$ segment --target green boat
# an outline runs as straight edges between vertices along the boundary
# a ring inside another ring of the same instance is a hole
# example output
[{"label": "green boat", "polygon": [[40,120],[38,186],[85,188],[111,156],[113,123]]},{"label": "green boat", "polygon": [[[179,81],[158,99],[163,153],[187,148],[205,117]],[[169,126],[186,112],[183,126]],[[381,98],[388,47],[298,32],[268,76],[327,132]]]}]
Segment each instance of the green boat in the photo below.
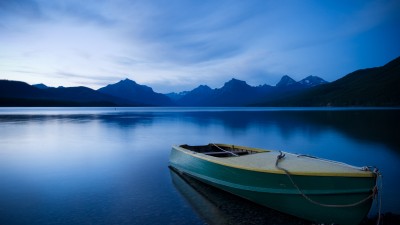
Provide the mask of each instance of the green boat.
[{"label": "green boat", "polygon": [[186,174],[206,183],[264,206],[314,222],[330,224],[359,224],[369,212],[373,201],[377,193],[377,179],[379,175],[376,169],[369,167],[357,167],[342,163],[318,158],[312,156],[295,154],[285,152],[259,149],[241,146],[222,144],[209,144],[200,146],[191,146],[187,145],[173,146],[170,156],[170,166],[182,173]]}]

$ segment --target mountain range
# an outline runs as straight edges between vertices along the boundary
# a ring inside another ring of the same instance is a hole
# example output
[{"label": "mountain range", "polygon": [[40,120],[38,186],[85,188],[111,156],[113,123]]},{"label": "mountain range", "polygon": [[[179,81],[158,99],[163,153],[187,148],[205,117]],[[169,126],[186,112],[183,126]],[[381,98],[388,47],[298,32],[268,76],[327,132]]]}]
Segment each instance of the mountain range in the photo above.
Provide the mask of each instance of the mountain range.
[{"label": "mountain range", "polygon": [[201,85],[191,91],[163,94],[155,92],[152,88],[128,79],[122,80],[114,84],[110,84],[97,90],[84,87],[49,87],[43,84],[30,85],[20,81],[0,80],[0,106],[110,106],[114,107],[121,106],[241,106],[400,106],[400,56],[384,66],[358,70],[351,73],[333,82],[328,82],[317,76],[309,76],[297,82],[286,74],[275,86],[268,85],[252,86],[243,81],[234,78],[228,81],[220,88],[213,89],[206,85]]},{"label": "mountain range", "polygon": [[298,82],[294,80],[287,75],[284,75],[281,79],[275,86],[266,85],[256,86],[257,87],[251,86],[244,81],[238,80],[234,78],[224,84],[222,88],[212,89],[205,85],[201,85],[191,91],[187,91],[179,93],[170,93],[166,95],[174,100],[177,105],[182,106],[246,106],[262,102],[266,99],[279,96],[296,91],[302,90],[322,84],[328,83],[328,82],[316,76],[309,76]]}]

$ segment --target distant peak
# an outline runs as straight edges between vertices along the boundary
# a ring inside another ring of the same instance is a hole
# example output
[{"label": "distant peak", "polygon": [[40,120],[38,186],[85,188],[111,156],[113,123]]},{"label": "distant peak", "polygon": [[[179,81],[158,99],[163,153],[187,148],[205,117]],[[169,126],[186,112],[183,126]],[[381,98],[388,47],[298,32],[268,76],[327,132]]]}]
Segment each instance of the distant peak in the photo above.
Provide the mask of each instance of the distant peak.
[{"label": "distant peak", "polygon": [[193,90],[212,90],[209,86],[205,85],[199,85],[198,87]]},{"label": "distant peak", "polygon": [[316,79],[325,80],[317,76],[313,75],[310,75],[305,78],[303,79]]},{"label": "distant peak", "polygon": [[319,85],[321,84],[328,83],[328,82],[321,78],[317,76],[309,75],[309,76],[305,78],[298,82],[300,83],[300,84],[312,87],[313,86]]},{"label": "distant peak", "polygon": [[245,83],[247,82],[234,78],[233,78],[226,83]]},{"label": "distant peak", "polygon": [[232,87],[243,86],[250,86],[244,81],[233,78],[232,79],[225,83],[224,86],[226,88]]},{"label": "distant peak", "polygon": [[296,81],[287,75],[284,75],[276,85],[276,87],[286,87],[292,85],[296,83]]},{"label": "distant peak", "polygon": [[37,84],[31,85],[33,86],[40,89],[45,89],[49,88],[49,87],[42,83]]},{"label": "distant peak", "polygon": [[203,94],[207,94],[212,92],[212,90],[209,86],[205,85],[199,85],[198,87],[187,93]]},{"label": "distant peak", "polygon": [[144,87],[151,88],[144,85],[141,85],[132,80],[131,80],[127,78],[123,80],[120,80],[119,82],[112,84],[106,86],[112,86],[122,88],[131,88]]},{"label": "distant peak", "polygon": [[127,78],[125,78],[125,79],[118,82],[119,83],[132,83],[136,84],[136,82]]},{"label": "distant peak", "polygon": [[250,87],[246,82],[246,81],[239,80],[234,78],[232,78],[232,79],[225,83],[223,87],[221,88],[226,89],[230,89]]},{"label": "distant peak", "polygon": [[208,85],[199,85],[198,88],[204,88],[211,89]]}]

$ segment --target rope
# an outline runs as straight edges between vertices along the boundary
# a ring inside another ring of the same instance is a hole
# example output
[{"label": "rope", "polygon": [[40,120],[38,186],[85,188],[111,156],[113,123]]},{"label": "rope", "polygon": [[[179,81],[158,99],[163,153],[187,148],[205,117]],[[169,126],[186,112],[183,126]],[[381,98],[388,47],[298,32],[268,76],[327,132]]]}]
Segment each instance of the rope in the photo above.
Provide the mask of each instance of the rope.
[{"label": "rope", "polygon": [[211,143],[213,145],[224,152],[229,153],[235,156],[240,156],[234,153],[223,149],[216,145],[217,144]]},{"label": "rope", "polygon": [[[363,203],[377,195],[378,191],[377,182],[377,178],[376,183],[371,194],[365,198],[357,202],[349,204],[326,204],[318,202],[313,200],[305,194],[304,193],[298,186],[294,181],[291,176],[289,171],[283,168],[278,165],[279,161],[285,157],[285,153],[284,155],[281,150],[279,155],[277,157],[277,161],[276,159],[275,167],[280,170],[284,171],[293,185],[306,200],[316,205],[322,206],[323,207],[342,208],[349,207],[353,207]],[[377,170],[373,172],[375,173],[380,176],[380,175]],[[379,220],[378,223],[379,225]]]},{"label": "rope", "polygon": [[377,225],[379,225],[380,224],[381,216],[382,199],[383,181],[382,176],[377,170],[376,173],[380,179],[380,184],[379,188],[380,192],[378,193],[379,197],[377,204],[378,204],[378,214]]}]

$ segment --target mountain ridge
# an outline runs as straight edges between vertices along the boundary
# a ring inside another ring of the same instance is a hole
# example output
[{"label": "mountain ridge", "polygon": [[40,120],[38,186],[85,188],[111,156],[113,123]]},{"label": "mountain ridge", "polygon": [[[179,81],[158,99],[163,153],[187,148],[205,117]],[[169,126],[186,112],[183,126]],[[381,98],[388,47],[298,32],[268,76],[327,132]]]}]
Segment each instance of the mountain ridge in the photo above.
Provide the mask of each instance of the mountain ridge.
[{"label": "mountain ridge", "polygon": [[0,80],[0,106],[115,106],[119,105],[138,106],[139,104],[100,93],[92,89],[85,87],[52,88],[46,88],[44,89],[36,87],[20,81]]},{"label": "mountain ridge", "polygon": [[297,95],[288,96],[283,99],[276,99],[257,104],[260,106],[343,106],[400,106],[400,57],[399,57],[389,62],[382,66],[356,70],[333,82],[309,88],[309,89]]},{"label": "mountain ridge", "polygon": [[287,75],[284,75],[280,80],[275,86],[278,87],[286,87],[294,85],[297,83],[295,80]]},{"label": "mountain ridge", "polygon": [[[244,81],[234,78],[224,83],[224,85],[220,88],[212,89],[205,85],[201,85],[190,91],[186,91],[177,98],[175,100],[178,106],[247,106],[261,102],[266,98],[273,98],[300,90],[319,85],[320,84],[328,82],[317,76],[309,76],[299,81],[297,81],[285,74],[275,86],[267,85],[267,84],[256,86],[251,86]],[[178,93],[170,93],[166,96],[174,96],[179,95]],[[310,82],[304,82],[307,78]],[[303,81],[303,84],[299,82]]]},{"label": "mountain ridge", "polygon": [[129,79],[125,79],[113,84],[110,84],[97,90],[101,93],[127,100],[137,102],[145,105],[152,106],[150,105],[159,106],[168,106],[173,105],[172,100],[166,96],[162,94],[154,92],[152,88],[145,85],[141,85],[136,83],[136,82]]},{"label": "mountain ridge", "polygon": [[257,86],[251,86],[245,81],[234,78],[224,83],[222,87],[213,89],[206,85],[200,85],[192,90],[178,93],[161,94],[156,92],[150,87],[139,84],[132,80],[126,79],[120,81],[95,90],[85,87],[49,87],[44,84],[30,85],[21,81],[0,80],[0,106],[135,106],[265,106],[400,106],[400,60],[400,56],[382,66],[357,70],[346,75],[332,82],[328,82],[317,76],[308,76],[298,81],[285,74],[275,86],[265,84]]}]

